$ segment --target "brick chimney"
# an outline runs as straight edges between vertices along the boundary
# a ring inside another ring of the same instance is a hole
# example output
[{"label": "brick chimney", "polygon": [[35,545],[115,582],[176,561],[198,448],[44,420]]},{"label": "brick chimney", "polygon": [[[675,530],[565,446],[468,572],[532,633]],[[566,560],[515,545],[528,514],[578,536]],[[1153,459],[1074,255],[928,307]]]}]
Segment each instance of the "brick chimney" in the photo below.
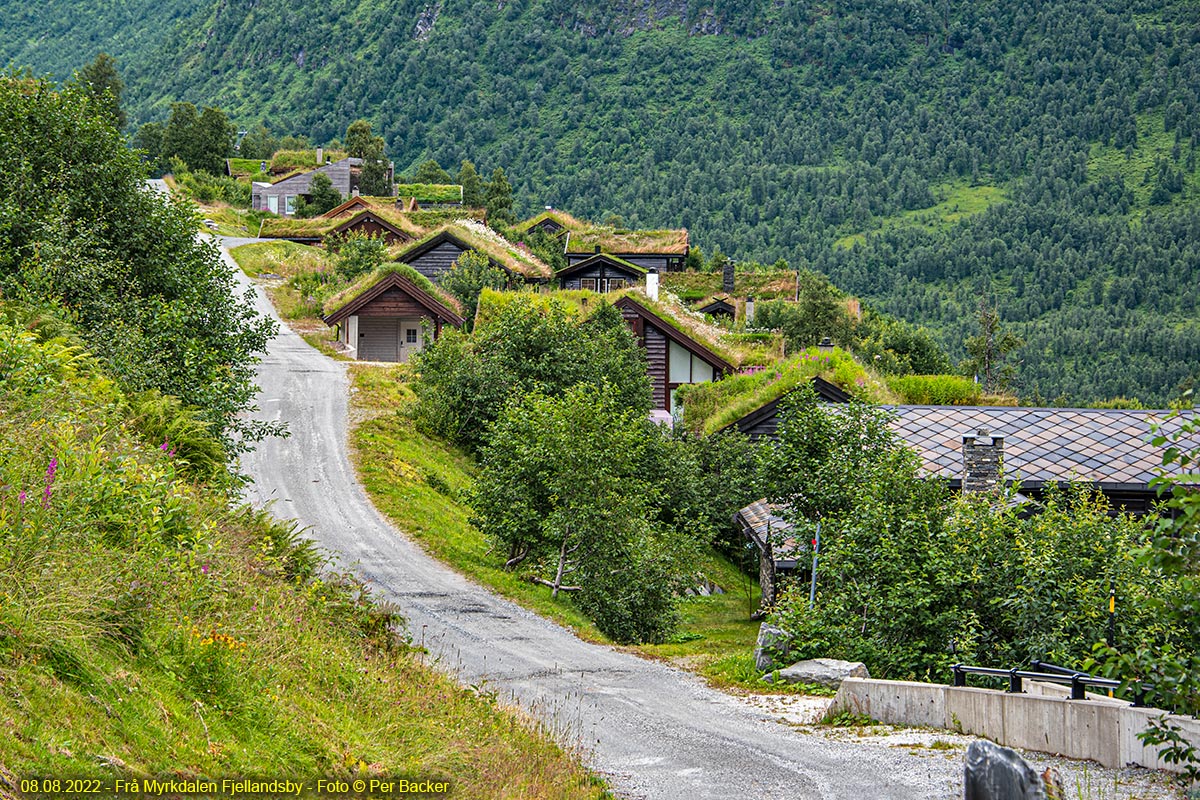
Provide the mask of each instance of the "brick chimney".
[{"label": "brick chimney", "polygon": [[984,492],[995,489],[999,484],[1003,461],[1003,449],[1004,437],[1000,435],[992,435],[987,427],[981,427],[974,433],[964,434],[962,438],[962,456],[963,462],[962,493]]},{"label": "brick chimney", "polygon": [[735,266],[733,262],[729,261],[723,265],[722,276],[722,291],[727,294],[732,295],[735,289]]}]

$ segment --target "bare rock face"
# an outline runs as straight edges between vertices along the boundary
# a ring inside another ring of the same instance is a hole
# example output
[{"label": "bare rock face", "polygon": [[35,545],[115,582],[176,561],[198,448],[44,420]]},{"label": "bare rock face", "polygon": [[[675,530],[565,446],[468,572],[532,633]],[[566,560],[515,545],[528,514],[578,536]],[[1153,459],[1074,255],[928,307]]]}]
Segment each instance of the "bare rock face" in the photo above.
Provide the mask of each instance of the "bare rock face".
[{"label": "bare rock face", "polygon": [[[843,680],[848,677],[869,678],[869,673],[863,662],[854,662],[825,658],[819,658],[797,662],[784,669],[778,671],[778,681],[791,684],[800,683],[817,684],[837,689]],[[775,673],[769,673],[762,679],[769,682],[775,682]]]},{"label": "bare rock face", "polygon": [[773,670],[789,662],[793,636],[785,630],[764,622],[760,627],[754,653],[756,668],[763,672]]},{"label": "bare rock face", "polygon": [[964,800],[1046,800],[1045,783],[1035,770],[1016,752],[985,740],[972,742],[967,751],[964,781]]}]

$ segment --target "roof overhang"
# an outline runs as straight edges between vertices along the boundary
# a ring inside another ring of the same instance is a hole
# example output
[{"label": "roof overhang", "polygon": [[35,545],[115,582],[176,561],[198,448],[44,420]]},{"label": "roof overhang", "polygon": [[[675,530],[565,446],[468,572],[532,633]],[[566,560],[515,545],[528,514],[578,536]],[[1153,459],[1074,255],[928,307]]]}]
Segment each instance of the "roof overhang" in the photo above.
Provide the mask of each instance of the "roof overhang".
[{"label": "roof overhang", "polygon": [[466,320],[458,314],[406,276],[390,271],[377,282],[340,308],[322,319],[327,325],[332,326],[352,315],[390,289],[398,289],[408,295],[434,317],[460,328]]}]

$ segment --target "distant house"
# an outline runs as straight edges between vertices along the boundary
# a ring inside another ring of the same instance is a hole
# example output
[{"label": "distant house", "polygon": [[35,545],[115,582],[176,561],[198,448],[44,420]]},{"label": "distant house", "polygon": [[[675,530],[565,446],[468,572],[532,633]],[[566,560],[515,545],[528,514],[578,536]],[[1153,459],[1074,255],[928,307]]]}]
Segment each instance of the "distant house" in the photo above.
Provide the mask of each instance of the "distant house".
[{"label": "distant house", "polygon": [[603,293],[623,289],[634,285],[644,280],[647,274],[646,269],[618,257],[605,254],[597,254],[560,270],[554,275],[560,289],[577,290],[588,290]]},{"label": "distant house", "polygon": [[558,235],[568,230],[582,230],[592,227],[590,224],[577,219],[565,212],[553,209],[546,209],[544,212],[521,222],[514,226],[514,232],[521,233],[536,231],[551,235]]},{"label": "distant house", "polygon": [[675,392],[680,386],[717,380],[734,372],[733,365],[649,307],[653,301],[641,302],[629,293],[613,303],[629,324],[646,353],[649,375],[651,379],[654,408],[672,413],[677,407]]},{"label": "distant house", "polygon": [[425,348],[427,333],[436,341],[445,325],[461,327],[464,321],[454,300],[440,292],[416,272],[402,265],[392,265],[368,277],[332,299],[326,308],[325,323],[337,330],[337,341],[350,357],[366,361],[405,362]]},{"label": "distant house", "polygon": [[[319,173],[326,174],[330,179],[333,187],[345,198],[359,193],[359,180],[363,163],[361,158],[349,157],[283,179],[274,183],[256,182],[252,184],[252,209],[260,211],[267,211],[291,217],[300,198],[311,199],[311,185],[313,177]],[[392,185],[394,178],[394,166],[389,163],[387,170],[387,184]]]},{"label": "distant house", "polygon": [[509,242],[483,224],[470,220],[460,220],[436,229],[397,256],[397,260],[408,264],[431,281],[437,282],[454,264],[463,253],[474,250],[485,254],[493,264],[506,272],[515,282],[532,283],[545,283],[552,277],[550,268],[529,251]]},{"label": "distant house", "polygon": [[700,313],[709,315],[715,317],[721,317],[726,319],[731,322],[735,319],[737,311],[736,302],[732,302],[730,297],[722,295],[717,295],[703,301],[697,305],[696,310]]},{"label": "distant house", "polygon": [[287,218],[270,218],[263,221],[258,235],[263,238],[277,238],[307,244],[320,244],[329,236],[347,235],[353,233],[382,237],[388,245],[404,244],[414,241],[424,231],[404,217],[372,206],[359,198],[354,198],[321,216],[307,219]]},{"label": "distant house", "polygon": [[782,517],[785,507],[778,504],[771,504],[764,498],[736,511],[733,522],[755,546],[760,555],[759,578],[761,590],[760,611],[753,616],[762,616],[776,601],[780,573],[789,574],[796,570],[806,549],[793,533],[794,525]]},{"label": "distant house", "polygon": [[567,229],[564,238],[564,251],[569,265],[574,265],[597,254],[603,253],[623,259],[647,270],[654,269],[660,273],[682,271],[689,249],[688,231],[684,229],[648,231],[626,231],[604,226],[593,226],[580,229]]}]

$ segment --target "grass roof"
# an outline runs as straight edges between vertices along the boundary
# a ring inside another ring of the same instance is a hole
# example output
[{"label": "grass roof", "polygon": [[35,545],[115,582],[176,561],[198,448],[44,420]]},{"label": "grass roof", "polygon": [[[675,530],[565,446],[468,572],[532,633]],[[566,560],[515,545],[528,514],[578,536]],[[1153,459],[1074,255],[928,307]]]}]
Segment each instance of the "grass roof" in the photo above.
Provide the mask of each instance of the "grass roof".
[{"label": "grass roof", "polygon": [[436,184],[400,184],[396,186],[398,198],[415,198],[418,203],[461,203],[463,199],[463,186],[455,184],[442,185]]},{"label": "grass roof", "polygon": [[[735,289],[733,296],[739,297],[752,296],[757,300],[776,299],[794,299],[796,286],[796,271],[738,271],[735,275]],[[689,301],[723,295],[721,272],[680,271],[663,273],[660,278],[661,286]]]},{"label": "grass roof", "polygon": [[406,248],[406,253],[426,243],[443,233],[448,233],[456,237],[473,250],[480,251],[513,272],[531,278],[548,279],[551,275],[551,269],[535,255],[527,249],[519,248],[482,223],[468,219],[462,219],[440,226],[427,234],[424,238]]},{"label": "grass roof", "polygon": [[260,237],[265,238],[322,238],[340,225],[346,222],[346,217],[334,218],[315,217],[311,218],[276,217],[268,217],[262,221]]},{"label": "grass roof", "polygon": [[640,286],[622,292],[660,317],[667,323],[708,348],[715,354],[736,367],[741,367],[771,364],[780,359],[783,353],[783,336],[775,332],[747,334],[732,333],[725,328],[709,323],[702,314],[688,308],[673,294],[662,292],[658,301],[651,301]]},{"label": "grass roof", "polygon": [[461,306],[457,299],[439,289],[427,278],[408,265],[401,263],[389,263],[384,265],[362,277],[326,300],[323,307],[323,314],[327,317],[344,307],[370,289],[385,277],[391,274],[397,274],[408,279],[457,314],[462,315]]},{"label": "grass roof", "polygon": [[604,302],[612,302],[613,298],[587,290],[558,290],[550,292],[535,292],[527,289],[515,291],[501,291],[493,289],[484,289],[480,295],[476,316],[476,328],[487,324],[500,316],[505,309],[519,298],[532,298],[535,307],[547,310],[556,305],[560,306],[573,316],[586,317]]},{"label": "grass roof", "polygon": [[511,229],[517,233],[524,233],[545,220],[553,220],[566,229],[572,231],[583,230],[594,227],[591,223],[582,221],[565,212],[554,209],[550,209],[517,224]]},{"label": "grass roof", "polygon": [[566,247],[566,251],[572,253],[593,253],[598,246],[601,252],[610,253],[641,254],[686,254],[689,244],[687,229],[646,230],[636,231],[620,229],[608,226],[591,226],[582,229],[569,231]]},{"label": "grass roof", "polygon": [[878,376],[856,361],[852,354],[837,348],[826,355],[815,348],[811,348],[756,373],[732,376],[713,383],[695,384],[680,388],[679,398],[683,406],[683,423],[687,429],[700,434],[712,434],[815,377],[820,377],[859,399],[879,403],[895,403],[897,399]]}]

